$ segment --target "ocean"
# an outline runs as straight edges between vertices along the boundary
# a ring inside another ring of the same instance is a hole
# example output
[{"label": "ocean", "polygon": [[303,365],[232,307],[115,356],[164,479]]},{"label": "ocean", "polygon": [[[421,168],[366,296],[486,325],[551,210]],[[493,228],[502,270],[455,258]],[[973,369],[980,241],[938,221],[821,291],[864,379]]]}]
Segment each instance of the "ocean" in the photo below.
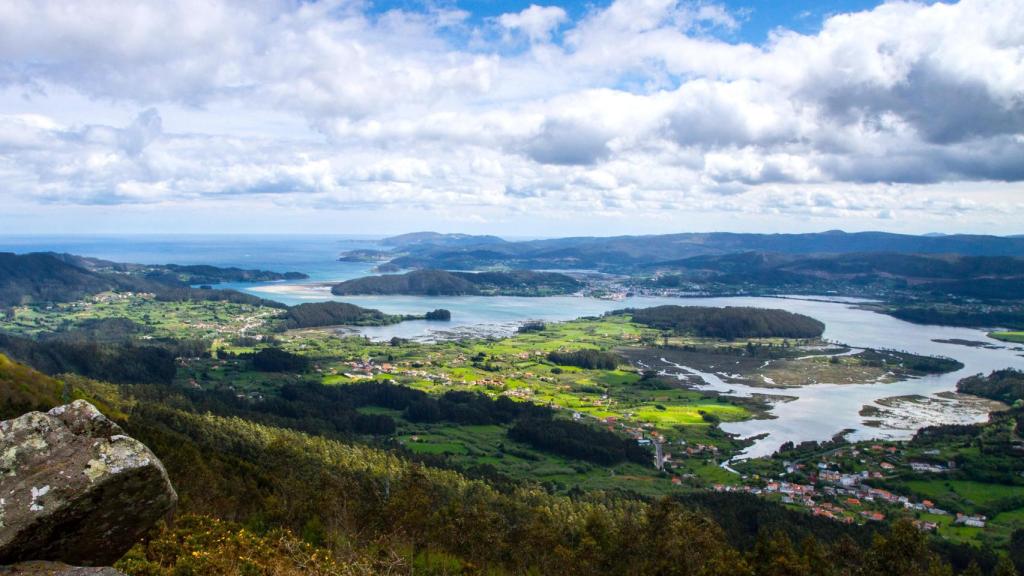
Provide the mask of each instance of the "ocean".
[{"label": "ocean", "polygon": [[363,236],[326,235],[142,235],[78,236],[58,235],[0,236],[0,251],[19,253],[52,251],[99,258],[119,262],[147,264],[198,264],[268,270],[278,272],[298,271],[308,274],[313,281],[343,280],[368,274],[372,265],[364,263],[337,262],[338,255],[344,251],[365,248],[379,248],[375,238]]}]

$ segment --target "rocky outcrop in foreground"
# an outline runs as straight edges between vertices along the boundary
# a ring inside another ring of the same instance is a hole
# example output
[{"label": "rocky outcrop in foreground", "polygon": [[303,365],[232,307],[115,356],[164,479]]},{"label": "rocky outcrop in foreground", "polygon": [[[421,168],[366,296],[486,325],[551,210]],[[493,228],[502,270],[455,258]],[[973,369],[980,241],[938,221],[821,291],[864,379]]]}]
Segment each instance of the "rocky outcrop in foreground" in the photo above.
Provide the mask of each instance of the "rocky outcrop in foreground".
[{"label": "rocky outcrop in foreground", "polygon": [[8,566],[0,566],[0,576],[126,576],[122,572],[110,567],[76,567],[56,562],[38,561],[31,561]]},{"label": "rocky outcrop in foreground", "polygon": [[[125,435],[121,429],[87,402],[80,400],[45,412],[34,412],[0,423],[0,564],[48,560],[88,566],[110,564],[118,559],[150,528],[173,509],[178,498],[161,463],[145,445]],[[11,573],[31,574],[28,569],[53,569],[39,574],[116,574],[116,571],[98,572],[45,563],[34,562],[3,569]]]}]

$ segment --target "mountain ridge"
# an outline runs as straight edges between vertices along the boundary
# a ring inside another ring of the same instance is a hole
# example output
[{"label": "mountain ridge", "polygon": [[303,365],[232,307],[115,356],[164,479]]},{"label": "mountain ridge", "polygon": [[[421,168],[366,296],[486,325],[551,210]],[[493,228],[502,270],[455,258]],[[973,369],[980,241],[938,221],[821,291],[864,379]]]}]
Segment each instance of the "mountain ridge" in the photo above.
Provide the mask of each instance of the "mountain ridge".
[{"label": "mountain ridge", "polygon": [[479,269],[494,267],[537,269],[594,269],[612,271],[695,256],[753,251],[798,255],[859,253],[864,252],[893,252],[907,254],[957,254],[965,256],[1024,256],[1024,238],[978,235],[919,236],[884,232],[855,232],[829,231],[818,233],[783,234],[761,234],[724,232],[602,237],[573,237],[483,244],[477,243],[458,245],[429,243],[402,246],[404,253],[391,260],[393,264],[404,268]]}]

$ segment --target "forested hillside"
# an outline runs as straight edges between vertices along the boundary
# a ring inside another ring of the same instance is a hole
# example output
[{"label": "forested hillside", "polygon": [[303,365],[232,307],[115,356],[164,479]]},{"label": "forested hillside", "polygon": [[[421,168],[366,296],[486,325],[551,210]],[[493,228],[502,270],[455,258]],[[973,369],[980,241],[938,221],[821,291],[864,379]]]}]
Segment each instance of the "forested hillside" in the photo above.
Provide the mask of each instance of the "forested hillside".
[{"label": "forested hillside", "polygon": [[769,293],[803,292],[852,294],[863,293],[887,294],[895,291],[917,294],[932,298],[949,296],[987,300],[1024,299],[1024,258],[1007,256],[977,256],[904,254],[892,252],[814,255],[799,255],[757,252],[745,252],[723,255],[703,255],[675,261],[650,263],[643,268],[654,275],[640,282],[641,286],[673,288],[696,283],[706,287],[742,288]]},{"label": "forested hillside", "polygon": [[283,280],[296,280],[309,278],[306,274],[297,272],[286,272],[282,273],[264,270],[223,267],[208,265],[145,264],[117,262],[91,257],[64,253],[48,252],[46,254],[74,266],[98,273],[113,273],[148,278],[162,283],[195,285],[200,284],[215,284],[223,282],[263,282]]},{"label": "forested hillside", "polygon": [[332,295],[377,295],[400,294],[438,296],[479,295],[480,288],[472,282],[453,273],[441,270],[419,270],[404,274],[373,276],[350,280],[332,286]]},{"label": "forested hillside", "polygon": [[288,329],[341,325],[382,325],[396,322],[401,320],[400,316],[389,315],[374,309],[369,309],[346,303],[336,302],[323,302],[319,303],[306,303],[290,307],[283,318],[283,326]]},{"label": "forested hillside", "polygon": [[191,285],[204,284],[216,284],[224,282],[265,282],[285,280],[299,280],[309,278],[305,273],[291,272],[281,273],[262,270],[242,269],[235,267],[220,267],[205,265],[182,265],[169,264],[150,268],[145,272],[145,277],[167,283],[172,282],[183,282]]},{"label": "forested hillside", "polygon": [[236,301],[261,302],[259,298],[228,290],[218,291],[191,289],[189,285],[217,283],[224,281],[244,282],[306,277],[297,273],[280,274],[272,272],[203,266],[145,266],[130,264],[121,264],[63,254],[45,253],[24,254],[0,253],[0,307],[55,302],[71,302],[106,291],[122,291],[149,292],[166,299],[232,299]]},{"label": "forested hillside", "polygon": [[667,305],[641,309],[629,309],[617,312],[630,314],[634,321],[656,328],[675,331],[675,333],[725,339],[774,337],[787,338],[812,338],[820,336],[824,330],[824,323],[809,317],[782,310],[741,307],[727,307],[721,308]]},{"label": "forested hillside", "polygon": [[176,373],[175,357],[194,353],[195,346],[185,343],[166,343],[162,345],[139,345],[129,342],[102,344],[84,337],[53,339],[42,341],[16,337],[0,333],[0,351],[47,374],[54,375],[71,372],[94,378],[117,383],[155,383],[170,384]]},{"label": "forested hillside", "polygon": [[104,291],[119,289],[132,289],[136,284],[127,278],[100,275],[67,263],[50,255],[40,253],[21,255],[10,253],[0,253],[0,306],[20,305],[35,302],[66,302],[76,300],[88,295]]},{"label": "forested hillside", "polygon": [[1000,401],[1011,405],[1024,399],[1024,372],[1012,369],[1006,369],[993,372],[986,376],[978,375],[961,380],[957,385],[957,390],[961,392]]},{"label": "forested hillside", "polygon": [[64,399],[62,393],[64,388],[61,383],[22,364],[11,361],[6,355],[0,353],[0,419],[4,420],[15,417],[41,406],[51,407],[60,404]]},{"label": "forested hillside", "polygon": [[573,293],[582,288],[582,284],[569,276],[560,273],[524,271],[468,273],[440,270],[417,270],[403,274],[372,276],[342,282],[331,288],[334,295],[377,295],[400,294],[434,296],[493,295],[537,296]]}]

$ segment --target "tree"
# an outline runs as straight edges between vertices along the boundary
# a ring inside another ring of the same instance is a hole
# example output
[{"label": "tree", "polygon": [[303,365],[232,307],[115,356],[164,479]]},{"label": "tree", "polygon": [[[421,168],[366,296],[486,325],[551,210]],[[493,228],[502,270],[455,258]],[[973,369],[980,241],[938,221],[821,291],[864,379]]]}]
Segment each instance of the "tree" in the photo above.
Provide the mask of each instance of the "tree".
[{"label": "tree", "polygon": [[972,561],[968,567],[961,573],[961,576],[984,576],[982,570],[978,565],[976,561]]},{"label": "tree", "polygon": [[451,311],[444,309],[436,309],[426,313],[425,316],[425,320],[436,321],[451,321]]},{"label": "tree", "polygon": [[993,572],[993,576],[1017,576],[1018,572],[1015,568],[1013,563],[1007,556],[1000,556],[999,560]]},{"label": "tree", "polygon": [[798,554],[788,536],[778,531],[762,531],[749,558],[749,562],[759,576],[812,576],[810,569],[805,559]]},{"label": "tree", "polygon": [[951,568],[942,565],[935,554],[929,548],[925,536],[908,520],[903,519],[894,523],[888,536],[876,535],[863,564],[865,575],[885,574],[891,576],[940,576],[952,573]]},{"label": "tree", "polygon": [[648,513],[646,530],[642,537],[644,538],[641,565],[635,573],[652,575],[721,576],[747,576],[753,573],[741,556],[725,544],[725,536],[720,527],[705,516],[683,509],[676,501],[666,498],[654,504]]},{"label": "tree", "polygon": [[265,348],[253,355],[253,365],[258,370],[266,372],[303,372],[308,369],[309,361],[304,357],[276,348]]}]

